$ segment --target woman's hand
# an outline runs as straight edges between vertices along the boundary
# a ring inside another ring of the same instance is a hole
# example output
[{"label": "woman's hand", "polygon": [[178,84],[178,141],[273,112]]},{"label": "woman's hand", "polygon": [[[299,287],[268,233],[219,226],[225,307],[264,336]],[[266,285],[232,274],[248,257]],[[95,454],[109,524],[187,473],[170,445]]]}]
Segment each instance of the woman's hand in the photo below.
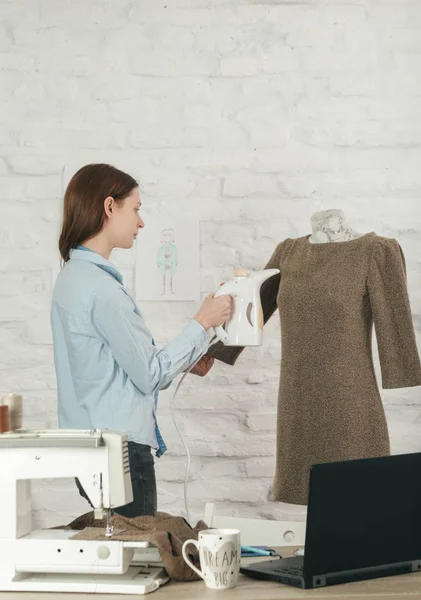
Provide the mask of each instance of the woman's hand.
[{"label": "woman's hand", "polygon": [[231,296],[227,295],[222,295],[215,298],[213,294],[209,294],[205,299],[199,311],[194,318],[196,320],[207,330],[212,327],[221,325],[228,321],[232,318],[233,306],[233,301]]},{"label": "woman's hand", "polygon": [[206,375],[214,364],[214,358],[211,356],[205,354],[198,362],[189,373],[202,377]]}]

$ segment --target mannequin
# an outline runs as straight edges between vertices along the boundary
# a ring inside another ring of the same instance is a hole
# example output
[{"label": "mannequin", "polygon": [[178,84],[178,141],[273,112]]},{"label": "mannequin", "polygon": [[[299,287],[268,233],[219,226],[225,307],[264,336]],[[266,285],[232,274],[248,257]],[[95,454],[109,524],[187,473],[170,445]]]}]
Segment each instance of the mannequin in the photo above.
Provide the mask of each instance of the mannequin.
[{"label": "mannequin", "polygon": [[349,226],[342,210],[336,209],[329,209],[331,210],[322,211],[315,213],[311,218],[312,233],[308,242],[315,244],[320,243],[349,241],[360,237],[364,234],[355,231]]},{"label": "mannequin", "polygon": [[[276,311],[281,321],[281,366],[276,425],[275,473],[272,491],[272,499],[293,504],[306,504],[308,499],[308,473],[313,464],[390,455],[388,427],[373,365],[371,344],[373,324],[375,325],[383,389],[395,389],[421,385],[421,369],[407,290],[404,255],[397,241],[371,233],[361,234],[349,228],[342,210],[329,210],[314,214],[311,220],[313,231],[311,235],[285,239],[277,245],[265,268],[277,268],[281,273],[264,283],[260,292],[265,324]],[[244,348],[224,346],[220,342],[209,349],[210,355],[228,364],[234,364]]]}]

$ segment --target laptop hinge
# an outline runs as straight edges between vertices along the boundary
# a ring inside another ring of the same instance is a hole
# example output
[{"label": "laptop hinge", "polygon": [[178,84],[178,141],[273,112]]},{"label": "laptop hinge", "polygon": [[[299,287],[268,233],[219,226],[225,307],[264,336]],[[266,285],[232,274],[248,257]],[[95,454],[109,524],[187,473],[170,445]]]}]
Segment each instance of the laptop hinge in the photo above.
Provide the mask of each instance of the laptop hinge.
[{"label": "laptop hinge", "polygon": [[320,575],[316,576],[313,576],[313,588],[326,586],[326,576],[324,575]]},{"label": "laptop hinge", "polygon": [[421,571],[421,560],[417,560],[412,562],[412,572],[416,572]]}]

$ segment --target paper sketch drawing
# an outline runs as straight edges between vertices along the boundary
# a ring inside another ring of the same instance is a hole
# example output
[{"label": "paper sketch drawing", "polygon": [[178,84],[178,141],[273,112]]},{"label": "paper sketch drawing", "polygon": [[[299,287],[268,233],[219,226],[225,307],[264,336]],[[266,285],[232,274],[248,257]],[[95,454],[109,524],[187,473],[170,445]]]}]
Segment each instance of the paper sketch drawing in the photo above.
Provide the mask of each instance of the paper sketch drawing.
[{"label": "paper sketch drawing", "polygon": [[144,210],[145,227],[140,231],[136,244],[136,301],[200,301],[200,236],[198,216],[190,206],[185,207],[180,201],[174,209],[148,213],[147,209]]},{"label": "paper sketch drawing", "polygon": [[[178,263],[178,252],[174,237],[174,229],[163,229],[161,232],[161,244],[158,249],[157,258],[157,266],[162,276],[163,282],[163,288],[162,295],[168,293],[175,294],[174,289],[174,275],[176,274]],[[169,284],[169,291],[168,288],[168,282]]]}]

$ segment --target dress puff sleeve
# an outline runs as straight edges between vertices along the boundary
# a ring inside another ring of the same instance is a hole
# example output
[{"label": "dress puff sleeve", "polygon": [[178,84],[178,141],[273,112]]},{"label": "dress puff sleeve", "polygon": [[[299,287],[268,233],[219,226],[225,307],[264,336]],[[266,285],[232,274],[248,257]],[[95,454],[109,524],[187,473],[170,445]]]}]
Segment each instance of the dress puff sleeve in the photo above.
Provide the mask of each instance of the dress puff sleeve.
[{"label": "dress puff sleeve", "polygon": [[383,389],[401,388],[421,385],[421,366],[416,341],[407,289],[406,270],[405,260],[401,247],[395,239],[377,238],[370,261],[367,283],[370,301],[376,333],[382,376]]},{"label": "dress puff sleeve", "polygon": [[[277,298],[280,282],[280,273],[265,281],[262,285],[261,290],[261,300],[264,319],[265,324],[274,313],[277,307]],[[220,361],[233,366],[245,347],[233,346],[226,346],[220,341],[210,347],[207,353]],[[270,259],[264,267],[265,269],[280,268],[281,258],[284,242],[278,244]]]}]

